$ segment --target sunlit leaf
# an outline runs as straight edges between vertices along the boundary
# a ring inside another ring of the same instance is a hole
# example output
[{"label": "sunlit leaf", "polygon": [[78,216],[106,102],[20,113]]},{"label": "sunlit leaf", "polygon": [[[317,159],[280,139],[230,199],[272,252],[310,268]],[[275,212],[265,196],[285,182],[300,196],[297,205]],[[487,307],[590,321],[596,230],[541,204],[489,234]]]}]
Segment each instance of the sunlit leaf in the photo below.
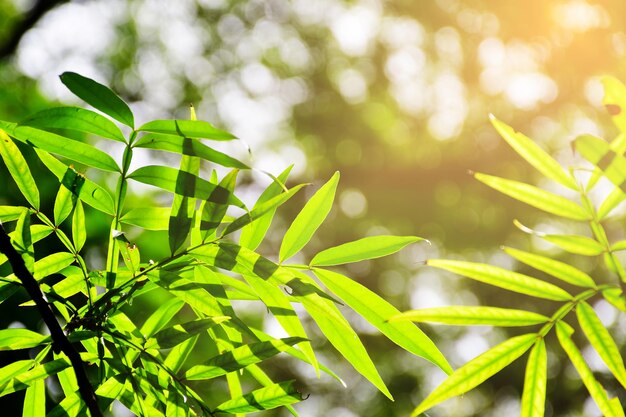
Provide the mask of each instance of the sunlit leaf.
[{"label": "sunlit leaf", "polygon": [[173,298],[162,304],[161,304],[157,310],[148,317],[140,329],[140,332],[146,337],[150,337],[155,333],[164,328],[167,324],[178,312],[183,307],[184,303],[181,299]]},{"label": "sunlit leaf", "polygon": [[57,177],[61,184],[69,190],[84,202],[94,208],[108,214],[113,215],[115,212],[113,199],[110,193],[100,186],[77,172],[74,168],[69,167],[47,153],[40,150],[36,149],[37,155],[50,171]]},{"label": "sunlit leaf", "polygon": [[125,213],[120,219],[121,222],[148,230],[168,230],[168,222],[170,213],[170,209],[165,207],[147,207],[145,208],[134,208]]},{"label": "sunlit leaf", "polygon": [[364,260],[378,258],[392,254],[402,249],[409,244],[423,240],[422,238],[411,236],[371,236],[324,250],[315,255],[309,264],[312,266],[329,266],[357,262]]},{"label": "sunlit leaf", "polygon": [[195,156],[220,165],[226,167],[242,169],[249,169],[247,165],[228,155],[213,149],[205,145],[198,140],[190,137],[183,137],[174,135],[151,133],[144,136],[135,143],[134,146],[144,148],[160,150],[184,155]]},{"label": "sunlit leaf", "polygon": [[420,309],[407,311],[390,317],[389,322],[404,321],[410,321],[430,323],[437,323],[455,325],[475,325],[506,326],[528,326],[548,322],[550,318],[539,314],[528,311],[491,307],[447,306]]},{"label": "sunlit leaf", "polygon": [[64,72],[60,77],[62,81],[70,91],[90,105],[114,118],[118,121],[134,129],[134,117],[128,105],[112,91],[107,87],[93,80],[72,72]]},{"label": "sunlit leaf", "polygon": [[28,208],[19,206],[0,206],[0,221],[4,223],[16,220],[21,216],[23,212],[28,210]]},{"label": "sunlit leaf", "polygon": [[609,143],[602,139],[589,135],[582,135],[577,137],[574,143],[577,151],[586,159],[599,168],[610,181],[617,187],[624,191],[626,190],[626,158],[621,154],[616,153],[611,147]]},{"label": "sunlit leaf", "polygon": [[0,129],[0,155],[6,167],[22,194],[34,209],[39,209],[40,201],[38,189],[27,163],[19,149],[4,130]]},{"label": "sunlit leaf", "polygon": [[163,364],[174,372],[178,372],[182,367],[185,362],[191,353],[197,342],[198,336],[196,335],[171,349],[166,358]]},{"label": "sunlit leaf", "polygon": [[326,217],[331,209],[339,179],[339,172],[335,172],[329,181],[325,184],[311,197],[289,227],[283,238],[279,252],[279,259],[281,263],[292,256],[305,246]]},{"label": "sunlit leaf", "polygon": [[55,225],[60,225],[71,213],[78,197],[74,194],[65,186],[61,185],[55,199],[54,208],[54,217]]},{"label": "sunlit leaf", "polygon": [[38,112],[21,121],[19,124],[42,129],[63,129],[74,130],[94,134],[101,137],[125,143],[125,139],[120,129],[111,121],[107,118],[95,112],[89,110],[76,107],[56,107]]},{"label": "sunlit leaf", "polygon": [[560,301],[570,300],[572,296],[562,289],[552,284],[515,272],[498,267],[485,264],[451,260],[440,260],[436,259],[427,261],[427,265],[447,270],[487,284],[502,288],[519,293],[541,298]]},{"label": "sunlit leaf", "polygon": [[566,198],[556,194],[549,192],[528,184],[484,174],[476,173],[475,178],[487,185],[517,200],[552,214],[566,218],[576,220],[589,220],[590,216],[581,206]]},{"label": "sunlit leaf", "polygon": [[577,286],[594,288],[596,285],[592,278],[587,274],[574,267],[569,264],[543,256],[507,247],[503,247],[504,251],[515,259],[543,272],[551,275],[563,281]]},{"label": "sunlit leaf", "polygon": [[553,244],[570,253],[588,256],[594,256],[602,254],[605,250],[602,244],[595,240],[586,236],[574,235],[562,235],[550,234],[541,236],[545,240]]},{"label": "sunlit leaf", "polygon": [[45,417],[46,405],[45,384],[43,379],[35,381],[31,386],[29,386],[26,390],[23,406],[23,410],[22,417]]},{"label": "sunlit leaf", "polygon": [[[173,168],[162,166],[149,165],[140,168],[130,174],[128,178],[147,184],[181,195],[206,200],[210,198],[211,193],[219,186],[196,176]],[[232,194],[228,197],[228,204],[240,207],[244,207],[243,203]]]},{"label": "sunlit leaf", "polygon": [[69,265],[71,265],[75,260],[75,255],[68,252],[57,252],[36,261],[34,267],[34,274],[35,279],[39,280],[58,272]]},{"label": "sunlit leaf", "polygon": [[[264,238],[275,214],[276,208],[269,210],[258,218],[242,228],[239,242],[241,246],[254,251],[260,244]],[[257,200],[251,212],[252,214],[259,207],[281,194],[286,188],[284,185],[294,165],[290,165],[277,177],[273,181],[263,192]]]},{"label": "sunlit leaf", "polygon": [[597,211],[597,215],[599,220],[605,219],[611,212],[615,208],[623,201],[626,199],[626,195],[621,189],[616,187],[610,193],[602,202]]},{"label": "sunlit leaf", "polygon": [[59,155],[79,163],[106,171],[120,172],[120,169],[115,161],[109,154],[94,147],[88,144],[49,132],[25,126],[17,126],[7,132],[14,138],[35,148]]},{"label": "sunlit leaf", "polygon": [[36,366],[29,370],[21,374],[14,377],[7,383],[0,385],[0,396],[2,396],[25,389],[37,381],[42,380],[63,370],[71,366],[68,358],[60,358]]},{"label": "sunlit leaf", "polygon": [[594,401],[598,406],[603,415],[607,417],[619,417],[623,416],[623,411],[621,415],[615,412],[614,407],[609,401],[607,393],[600,383],[595,378],[591,370],[587,364],[583,356],[571,339],[571,335],[573,331],[570,327],[559,321],[556,325],[558,339],[562,347],[567,354]]},{"label": "sunlit leaf", "polygon": [[445,358],[430,339],[416,326],[411,323],[401,322],[388,322],[389,318],[396,316],[401,313],[395,307],[364,286],[339,273],[316,268],[313,272],[323,283],[327,287],[364,318],[377,328],[391,340],[409,352],[426,359],[438,366],[447,373],[451,373],[452,369]]},{"label": "sunlit leaf", "polygon": [[237,139],[235,136],[228,132],[216,128],[206,121],[192,120],[154,120],[143,125],[136,130],[174,135],[191,138],[201,138],[220,141],[225,141]]},{"label": "sunlit leaf", "polygon": [[[178,345],[181,343],[211,327],[224,322],[231,318],[227,316],[216,316],[208,318],[200,319],[175,325],[164,329],[156,333],[153,337],[155,340],[158,348],[164,349],[168,349]],[[147,347],[153,347],[150,343]]]},{"label": "sunlit leaf", "polygon": [[526,368],[523,392],[521,402],[521,417],[544,417],[547,379],[547,354],[544,339],[539,337],[531,349]]},{"label": "sunlit leaf", "polygon": [[421,413],[450,398],[461,395],[471,390],[507,366],[526,352],[533,344],[537,338],[537,334],[527,334],[511,338],[473,359],[457,370],[452,374],[422,401],[410,416],[416,417]]},{"label": "sunlit leaf", "polygon": [[12,350],[30,348],[37,346],[45,342],[50,340],[49,336],[42,335],[27,329],[21,328],[11,328],[0,330],[0,350]]},{"label": "sunlit leaf", "polygon": [[242,369],[251,364],[258,363],[278,354],[284,351],[289,347],[306,340],[298,337],[292,337],[290,338],[278,339],[254,343],[238,347],[231,351],[227,351],[212,358],[200,365],[197,365],[189,369],[185,374],[185,378],[189,380],[195,380],[208,379],[212,378]]},{"label": "sunlit leaf", "polygon": [[79,252],[82,248],[85,243],[87,237],[86,228],[86,224],[84,210],[81,201],[77,201],[75,206],[73,215],[72,220],[72,236],[73,242],[77,252]]},{"label": "sunlit leaf", "polygon": [[530,164],[545,176],[573,190],[578,190],[578,187],[573,177],[562,168],[559,163],[533,141],[522,133],[518,132],[492,115],[490,115],[491,122],[498,132],[516,152]]},{"label": "sunlit leaf", "polygon": [[609,288],[602,291],[603,297],[610,303],[621,311],[626,312],[626,299],[622,296],[622,292],[620,288]]},{"label": "sunlit leaf", "polygon": [[35,257],[32,237],[31,232],[30,211],[24,211],[19,218],[17,222],[15,231],[12,235],[12,243],[16,250],[21,256],[28,271],[32,273],[36,270]]},{"label": "sunlit leaf", "polygon": [[626,369],[618,347],[613,338],[597,316],[593,308],[587,303],[583,301],[577,305],[576,310],[578,321],[582,329],[590,343],[608,367],[615,377],[622,385],[626,390]]},{"label": "sunlit leaf", "polygon": [[286,381],[256,390],[237,398],[225,402],[219,405],[215,410],[228,413],[245,413],[271,409],[282,406],[299,402],[303,400],[302,395],[293,387],[294,381]]},{"label": "sunlit leaf", "polygon": [[234,192],[238,170],[232,170],[219,182],[219,187],[214,190],[208,200],[203,203],[200,221],[200,234],[203,240],[208,239],[222,222],[227,210],[228,206],[227,202],[230,195]]}]

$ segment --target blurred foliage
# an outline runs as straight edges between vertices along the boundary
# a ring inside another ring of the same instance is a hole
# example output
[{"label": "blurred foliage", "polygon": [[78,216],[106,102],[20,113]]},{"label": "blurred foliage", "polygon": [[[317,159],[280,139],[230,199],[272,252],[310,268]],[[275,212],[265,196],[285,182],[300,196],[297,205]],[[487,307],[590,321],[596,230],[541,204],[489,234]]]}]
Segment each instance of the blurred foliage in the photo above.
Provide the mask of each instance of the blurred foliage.
[{"label": "blurred foliage", "polygon": [[[503,244],[525,248],[541,246],[534,239],[513,232],[512,218],[532,227],[547,224],[543,216],[492,192],[466,174],[474,169],[532,183],[539,179],[501,140],[487,121],[489,112],[531,137],[566,166],[573,158],[567,143],[582,132],[610,138],[616,133],[601,107],[600,75],[610,74],[622,79],[626,63],[626,4],[617,0],[595,1],[575,0],[510,2],[493,0],[439,0],[423,2],[404,0],[320,1],[120,0],[71,1],[47,13],[23,38],[16,52],[0,63],[0,107],[3,119],[15,120],[44,106],[43,100],[72,100],[57,86],[56,75],[67,70],[79,71],[110,85],[125,97],[142,120],[184,115],[189,101],[195,104],[201,117],[234,132],[251,146],[256,167],[276,173],[292,162],[296,164],[295,179],[327,178],[334,169],[341,170],[344,189],[318,241],[339,243],[382,230],[382,223],[392,232],[427,237],[433,244],[370,266],[354,266],[348,271],[369,286],[387,294],[398,307],[423,307],[441,304],[473,304],[494,298],[492,291],[433,271],[419,264],[427,258],[450,255],[507,266],[513,263],[496,249]],[[402,355],[388,354],[387,372],[407,391],[392,405],[357,382],[318,401],[309,399],[311,413],[405,415],[443,375],[401,361]],[[503,375],[467,398],[461,406],[464,415],[503,415],[516,394],[506,382],[521,379],[521,372]],[[451,340],[464,340],[484,349],[502,336],[497,332],[447,329],[437,335],[449,356],[462,355],[463,348]],[[554,415],[582,415],[583,388],[571,382],[550,395]],[[0,9],[0,36],[7,36],[14,20],[34,2],[4,0]],[[504,305],[522,301],[498,295],[495,301]],[[259,189],[252,181],[261,178],[254,173],[249,179],[251,192]],[[94,262],[101,249],[91,247]],[[593,263],[584,261],[579,268],[593,268]],[[554,375],[565,373],[564,367],[556,367]],[[373,336],[370,345],[375,349],[379,343]]]}]

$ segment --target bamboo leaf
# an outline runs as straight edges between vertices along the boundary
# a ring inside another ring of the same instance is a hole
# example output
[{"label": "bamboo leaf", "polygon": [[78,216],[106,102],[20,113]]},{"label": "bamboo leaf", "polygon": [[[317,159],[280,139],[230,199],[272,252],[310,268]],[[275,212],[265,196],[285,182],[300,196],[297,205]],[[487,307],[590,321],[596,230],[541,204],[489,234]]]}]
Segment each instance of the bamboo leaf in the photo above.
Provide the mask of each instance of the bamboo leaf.
[{"label": "bamboo leaf", "polygon": [[237,139],[235,136],[228,132],[216,128],[211,124],[205,121],[193,120],[154,120],[143,125],[136,130],[150,132],[167,134],[190,138],[201,138],[220,141],[227,141]]},{"label": "bamboo leaf", "polygon": [[622,292],[620,288],[609,288],[602,291],[602,294],[605,299],[615,307],[621,311],[626,312],[626,301],[622,295]]},{"label": "bamboo leaf", "polygon": [[549,192],[528,184],[502,178],[479,173],[475,173],[475,178],[494,189],[517,200],[549,213],[562,217],[575,220],[589,220],[590,216],[581,206],[566,198],[556,194]]},{"label": "bamboo leaf", "polygon": [[465,364],[451,375],[423,400],[413,412],[410,417],[416,417],[421,413],[450,398],[461,395],[471,390],[507,366],[526,352],[533,344],[537,338],[537,334],[527,334],[514,337],[503,342]]},{"label": "bamboo leaf", "polygon": [[200,221],[200,235],[204,241],[209,238],[222,223],[228,207],[227,203],[229,198],[234,192],[238,170],[231,170],[220,182],[218,187],[213,191],[209,199],[203,203]]},{"label": "bamboo leaf", "polygon": [[27,163],[19,149],[4,130],[0,129],[0,154],[9,173],[15,182],[22,194],[31,205],[34,208],[38,210],[40,202],[39,191]]},{"label": "bamboo leaf", "polygon": [[129,107],[123,100],[107,87],[93,80],[73,72],[64,72],[60,77],[63,84],[74,94],[95,108],[107,114],[122,123],[134,130],[134,117]]},{"label": "bamboo leaf", "polygon": [[604,326],[596,314],[593,308],[587,303],[583,301],[577,305],[576,310],[578,321],[582,329],[590,343],[608,367],[615,377],[622,385],[626,390],[626,369],[618,347],[608,330]]},{"label": "bamboo leaf", "polygon": [[4,223],[16,220],[21,216],[23,212],[28,210],[28,208],[19,206],[0,206],[0,221]]},{"label": "bamboo leaf", "polygon": [[35,262],[34,269],[34,274],[35,279],[40,280],[48,276],[58,272],[70,265],[75,261],[75,255],[68,252],[58,252],[47,256]]},{"label": "bamboo leaf", "polygon": [[172,298],[165,303],[159,306],[159,308],[153,313],[148,318],[144,323],[140,329],[140,332],[147,338],[151,337],[157,332],[164,328],[167,324],[180,310],[183,306],[184,302],[177,298]]},{"label": "bamboo leaf", "polygon": [[563,301],[569,300],[573,297],[562,289],[552,284],[515,272],[509,271],[505,269],[485,264],[450,260],[428,260],[427,265],[450,271],[487,284],[535,297],[552,300]]},{"label": "bamboo leaf", "polygon": [[526,326],[549,322],[549,317],[528,311],[490,307],[445,306],[445,307],[428,308],[417,310],[412,310],[389,317],[389,322],[405,321],[409,321],[458,325],[475,325],[506,326]]},{"label": "bamboo leaf", "polygon": [[72,236],[74,245],[77,252],[81,250],[85,243],[87,238],[85,216],[83,207],[81,202],[77,201],[75,206],[73,215],[72,220]]},{"label": "bamboo leaf", "polygon": [[79,163],[106,171],[120,172],[120,169],[114,159],[108,154],[88,144],[62,136],[49,132],[25,126],[17,126],[8,133],[14,138],[31,146],[52,153],[59,155]]},{"label": "bamboo leaf", "polygon": [[303,400],[302,395],[293,387],[294,381],[287,381],[271,385],[251,392],[240,397],[229,400],[219,405],[215,410],[228,413],[245,413],[271,409],[282,406],[299,402]]},{"label": "bamboo leaf", "polygon": [[530,353],[527,364],[526,369],[523,392],[521,402],[521,417],[543,417],[545,409],[546,388],[547,382],[547,354],[544,339],[538,338]]},{"label": "bamboo leaf", "polygon": [[280,247],[279,256],[280,263],[289,258],[299,251],[308,243],[312,236],[327,216],[332,206],[339,178],[339,172],[336,172],[327,183],[322,186],[310,199],[296,217],[286,232]]},{"label": "bamboo leaf", "polygon": [[504,251],[511,256],[521,262],[534,268],[551,275],[565,282],[582,287],[596,288],[596,284],[589,275],[570,265],[547,257],[507,247],[503,247]]},{"label": "bamboo leaf", "polygon": [[[191,321],[184,323],[175,325],[162,330],[156,333],[153,337],[156,343],[156,347],[163,349],[168,349],[178,345],[190,338],[216,325],[225,322],[231,318],[227,316],[213,316],[213,317]],[[148,347],[153,347],[149,341]]]},{"label": "bamboo leaf", "polygon": [[77,199],[76,195],[69,191],[68,187],[61,185],[55,199],[54,208],[54,218],[56,226],[60,225],[71,213]]},{"label": "bamboo leaf", "polygon": [[45,384],[43,379],[42,379],[35,382],[27,388],[24,400],[22,417],[45,417],[46,411],[46,405]]},{"label": "bamboo leaf", "polygon": [[213,149],[205,145],[198,140],[192,138],[166,134],[151,133],[143,136],[133,146],[144,148],[153,149],[175,153],[183,155],[195,156],[220,165],[226,167],[242,169],[250,169],[247,165],[228,155]]},{"label": "bamboo leaf", "polygon": [[313,257],[310,263],[311,266],[327,266],[338,265],[386,256],[399,251],[409,244],[423,240],[422,238],[411,236],[371,236],[330,248],[322,251]]},{"label": "bamboo leaf", "polygon": [[164,207],[147,207],[145,208],[134,208],[125,213],[120,219],[121,222],[127,224],[143,228],[143,229],[156,231],[168,229],[168,222],[171,209]]},{"label": "bamboo leaf", "polygon": [[550,155],[524,134],[517,132],[512,128],[492,115],[490,115],[491,122],[498,132],[516,152],[530,164],[545,176],[573,190],[578,190],[578,187],[573,177],[564,170],[557,161],[553,159]]},{"label": "bamboo leaf", "polygon": [[111,194],[103,188],[77,172],[74,168],[69,167],[47,153],[35,148],[37,154],[40,159],[53,174],[57,177],[61,184],[84,202],[94,208],[98,210],[111,215],[115,215],[114,203]]},{"label": "bamboo leaf", "polygon": [[185,378],[189,380],[198,380],[209,379],[242,369],[249,365],[259,363],[284,351],[288,348],[300,342],[306,341],[306,339],[294,337],[278,339],[252,343],[247,345],[240,346],[234,349],[220,354],[199,365],[190,368],[185,374]]},{"label": "bamboo leaf", "polygon": [[595,378],[592,372],[581,353],[571,339],[572,329],[560,321],[556,323],[556,331],[560,344],[569,357],[572,364],[573,364],[594,401],[598,406],[603,415],[607,417],[622,417],[614,411],[614,407],[609,400],[607,393],[600,383]]},{"label": "bamboo leaf", "polygon": [[[276,208],[269,210],[258,218],[242,228],[239,242],[241,246],[254,251],[260,244],[264,238],[275,214]],[[251,212],[253,212],[262,205],[276,197],[286,190],[285,183],[294,165],[289,165],[278,177],[274,178],[272,183],[265,189],[256,202]]]},{"label": "bamboo leaf", "polygon": [[174,372],[179,372],[185,362],[186,361],[198,340],[198,336],[196,335],[171,349],[164,362],[164,364],[166,367]]},{"label": "bamboo leaf", "polygon": [[[150,185],[184,196],[207,200],[218,186],[195,175],[169,167],[149,165],[138,169],[129,175],[128,178]],[[228,199],[228,204],[243,208],[244,204],[237,198],[231,194]]]},{"label": "bamboo leaf", "polygon": [[555,245],[568,252],[581,255],[590,256],[594,256],[602,254],[605,250],[602,244],[591,238],[585,236],[573,235],[561,235],[552,234],[540,236],[545,240]]},{"label": "bamboo leaf", "polygon": [[574,144],[578,152],[600,170],[616,187],[620,188],[623,193],[626,189],[626,159],[621,153],[617,153],[607,141],[590,135],[583,135],[576,138]]},{"label": "bamboo leaf", "polygon": [[362,285],[339,273],[315,268],[314,273],[323,283],[327,287],[364,318],[377,328],[391,340],[404,349],[418,356],[423,357],[439,367],[447,373],[452,373],[452,369],[445,358],[430,339],[416,326],[411,323],[387,321],[392,317],[396,316],[401,313],[388,302]]},{"label": "bamboo leaf", "polygon": [[597,214],[599,220],[604,220],[611,212],[615,208],[623,201],[626,199],[626,195],[621,189],[616,187],[610,193],[602,202],[598,209]]},{"label": "bamboo leaf", "polygon": [[22,328],[11,328],[0,330],[0,351],[30,348],[41,345],[45,342],[49,342],[50,340],[49,336],[45,336],[30,330]]},{"label": "bamboo leaf", "polygon": [[21,121],[19,125],[29,126],[42,129],[63,129],[74,130],[94,134],[101,137],[125,143],[125,139],[120,129],[112,122],[107,118],[95,112],[89,110],[76,107],[56,107],[38,112]]},{"label": "bamboo leaf", "polygon": [[35,258],[32,235],[31,236],[30,215],[30,211],[24,211],[21,215],[17,222],[15,231],[12,236],[15,248],[22,258],[28,271],[32,273],[36,270]]}]

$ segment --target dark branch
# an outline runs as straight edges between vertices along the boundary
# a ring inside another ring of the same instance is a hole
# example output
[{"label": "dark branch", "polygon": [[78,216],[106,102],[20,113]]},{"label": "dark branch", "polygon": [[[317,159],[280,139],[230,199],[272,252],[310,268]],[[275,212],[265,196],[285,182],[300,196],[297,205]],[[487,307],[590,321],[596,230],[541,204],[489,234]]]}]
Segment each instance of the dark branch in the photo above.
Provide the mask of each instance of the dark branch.
[{"label": "dark branch", "polygon": [[29,30],[50,10],[57,5],[68,1],[66,0],[38,0],[32,8],[13,28],[12,32],[7,37],[6,41],[0,45],[0,60],[7,58],[13,55],[17,49],[18,45],[25,33]]},{"label": "dark branch", "polygon": [[79,353],[67,338],[56,318],[50,306],[45,300],[37,282],[31,273],[27,269],[21,256],[11,244],[10,239],[3,226],[0,223],[0,252],[6,254],[15,275],[22,283],[29,295],[35,303],[40,314],[50,331],[55,352],[61,351],[68,357],[74,370],[76,376],[80,394],[87,405],[90,411],[92,417],[102,417],[102,414],[97,404],[97,399],[93,387],[89,381],[82,361]]}]

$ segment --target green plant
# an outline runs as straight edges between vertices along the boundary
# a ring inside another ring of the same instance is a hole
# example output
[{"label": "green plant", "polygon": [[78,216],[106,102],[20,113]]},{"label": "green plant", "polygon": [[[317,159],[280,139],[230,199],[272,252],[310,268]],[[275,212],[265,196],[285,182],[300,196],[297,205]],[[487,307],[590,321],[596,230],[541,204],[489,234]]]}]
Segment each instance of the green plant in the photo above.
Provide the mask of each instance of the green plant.
[{"label": "green plant", "polygon": [[[75,73],[64,73],[60,79],[74,94],[124,126],[129,133],[126,137],[118,125],[100,113],[78,107],[59,107],[37,113],[18,123],[0,122],[0,153],[5,165],[28,205],[0,206],[0,220],[5,224],[15,222],[11,234],[0,228],[0,264],[9,263],[13,271],[0,278],[0,302],[5,302],[24,287],[32,300],[19,308],[35,305],[50,331],[50,336],[26,329],[0,329],[0,350],[34,349],[34,359],[16,361],[0,369],[0,396],[25,389],[24,416],[78,416],[88,408],[92,416],[100,416],[116,399],[138,416],[214,415],[219,412],[240,414],[283,406],[298,415],[291,405],[303,399],[291,380],[277,382],[260,366],[266,360],[282,352],[340,380],[338,376],[318,361],[293,303],[301,305],[340,354],[385,395],[392,398],[360,340],[336,305],[344,302],[402,348],[434,363],[448,373],[453,370],[432,342],[412,323],[387,321],[400,311],[365,287],[327,267],[389,255],[421,239],[416,237],[373,236],[321,251],[306,265],[285,263],[307,244],[330,210],[339,178],[338,172],[311,197],[285,233],[276,262],[255,252],[268,230],[277,209],[305,186],[301,184],[288,189],[285,184],[291,168],[277,175],[250,209],[237,196],[237,174],[248,165],[205,144],[201,139],[216,141],[236,140],[233,135],[196,118],[192,107],[191,120],[154,120],[136,128],[131,108],[107,87]],[[103,213],[110,222],[105,269],[99,270],[88,265],[81,252],[88,237],[86,217],[95,212]],[[42,211],[38,186],[21,149],[30,149],[60,184],[51,215]],[[156,262],[150,261],[126,236],[137,229],[166,232],[170,255]],[[242,318],[233,304],[234,300],[264,304],[289,336],[278,340],[258,328],[262,321]],[[125,207],[132,190],[130,180],[154,186],[173,194],[172,207]],[[180,154],[180,169],[162,165],[149,165],[130,171],[134,149],[143,148]],[[208,403],[197,391],[196,380],[208,385],[217,377],[225,377],[231,398],[215,404]],[[125,152],[119,164],[109,154],[85,142],[67,137],[78,132],[120,143]],[[124,309],[136,299],[159,291],[165,301],[133,322]],[[45,379],[56,375],[66,397],[46,414]],[[103,182],[90,180],[91,172],[103,171],[117,177],[116,188],[111,192]],[[208,180],[200,177],[200,166],[207,163],[231,169],[220,179],[214,170]],[[45,256],[33,245],[42,240],[59,242],[65,249]],[[196,345],[207,351],[199,362],[190,355]],[[250,392],[243,391],[252,379],[258,388]]]},{"label": "green plant", "polygon": [[[626,271],[615,253],[626,249],[626,240],[611,242],[608,236],[616,233],[604,226],[611,212],[626,199],[626,157],[626,87],[614,78],[606,77],[603,81],[605,92],[604,102],[620,132],[610,143],[587,134],[579,137],[573,143],[576,150],[592,167],[563,169],[559,163],[530,139],[492,116],[491,121],[498,132],[517,153],[544,176],[577,196],[570,199],[525,183],[478,173],[473,174],[481,182],[515,199],[567,221],[582,223],[588,225],[588,234],[550,234],[530,229],[515,221],[521,230],[549,243],[572,255],[602,258],[604,268],[599,267],[590,274],[565,262],[545,256],[508,247],[502,250],[522,264],[541,272],[553,282],[487,264],[453,260],[434,259],[427,261],[428,265],[537,299],[535,306],[543,305],[540,300],[551,300],[560,306],[552,306],[552,315],[545,315],[526,310],[485,307],[453,306],[409,311],[391,318],[392,322],[407,321],[455,325],[538,326],[536,330],[512,337],[470,361],[450,375],[416,407],[412,416],[416,416],[450,398],[464,394],[495,374],[529,351],[521,401],[521,417],[537,417],[545,415],[548,358],[545,339],[554,332],[561,355],[569,359],[603,415],[614,417],[624,417],[624,410],[617,395],[623,396],[626,388],[626,371],[619,347],[612,336],[613,330],[604,326],[591,304],[596,299],[603,298],[621,312],[626,312]],[[576,325],[610,371],[612,389],[607,392],[596,377],[574,341]],[[612,184],[610,193],[599,196],[591,192],[603,176]]]}]

